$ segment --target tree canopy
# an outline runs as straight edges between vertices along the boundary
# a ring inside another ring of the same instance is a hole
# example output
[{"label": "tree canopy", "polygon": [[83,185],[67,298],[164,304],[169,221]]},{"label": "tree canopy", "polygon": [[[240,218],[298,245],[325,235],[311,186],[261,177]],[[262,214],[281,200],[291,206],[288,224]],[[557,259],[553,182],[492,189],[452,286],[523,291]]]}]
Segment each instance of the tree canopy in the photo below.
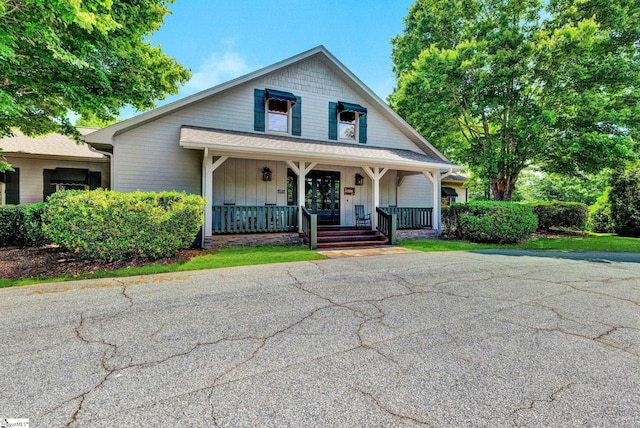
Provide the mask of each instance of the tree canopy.
[{"label": "tree canopy", "polygon": [[525,167],[534,164],[544,171],[573,175],[594,173],[632,156],[640,126],[640,0],[550,0],[547,5],[538,0],[418,0],[410,9],[405,21],[405,31],[392,40],[394,70],[398,84],[390,98],[391,106],[420,132],[455,161],[467,164],[476,175],[489,180],[494,199],[510,201],[519,175]]},{"label": "tree canopy", "polygon": [[155,107],[154,101],[176,93],[181,85],[188,80],[190,73],[173,58],[167,56],[159,46],[153,46],[148,37],[161,26],[173,0],[45,0],[2,0],[0,6],[0,137],[10,135],[12,128],[19,128],[26,136],[55,132],[71,135],[79,135],[68,119],[69,112],[104,122],[112,121],[124,105],[131,105],[139,111]]}]

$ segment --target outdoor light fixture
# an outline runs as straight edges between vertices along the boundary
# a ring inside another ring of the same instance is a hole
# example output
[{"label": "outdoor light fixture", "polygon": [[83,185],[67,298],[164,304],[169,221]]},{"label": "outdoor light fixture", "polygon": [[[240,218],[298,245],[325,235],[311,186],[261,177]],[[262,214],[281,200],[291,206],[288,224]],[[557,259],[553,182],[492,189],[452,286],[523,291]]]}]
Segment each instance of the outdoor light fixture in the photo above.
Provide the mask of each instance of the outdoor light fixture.
[{"label": "outdoor light fixture", "polygon": [[359,186],[363,185],[363,182],[364,178],[361,174],[357,173],[355,176],[355,184]]},{"label": "outdoor light fixture", "polygon": [[271,181],[272,179],[272,172],[268,167],[264,167],[262,171],[262,180],[266,182]]}]

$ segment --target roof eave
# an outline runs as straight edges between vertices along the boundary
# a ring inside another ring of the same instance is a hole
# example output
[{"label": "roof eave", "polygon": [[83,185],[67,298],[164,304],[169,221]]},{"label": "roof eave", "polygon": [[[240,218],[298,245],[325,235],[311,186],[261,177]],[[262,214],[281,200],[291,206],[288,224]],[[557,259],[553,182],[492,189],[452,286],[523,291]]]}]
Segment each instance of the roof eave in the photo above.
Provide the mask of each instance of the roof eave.
[{"label": "roof eave", "polygon": [[261,159],[279,161],[292,160],[311,161],[321,163],[329,163],[342,166],[370,166],[415,171],[419,172],[431,169],[460,169],[455,165],[445,163],[410,161],[400,161],[396,160],[392,161],[359,156],[349,156],[348,158],[342,155],[326,153],[303,153],[284,149],[272,148],[260,150],[252,147],[232,146],[221,144],[209,143],[187,140],[180,140],[180,146],[187,149],[195,149],[202,150],[206,148],[215,150],[216,154],[227,155],[232,157],[247,156],[255,156]]}]

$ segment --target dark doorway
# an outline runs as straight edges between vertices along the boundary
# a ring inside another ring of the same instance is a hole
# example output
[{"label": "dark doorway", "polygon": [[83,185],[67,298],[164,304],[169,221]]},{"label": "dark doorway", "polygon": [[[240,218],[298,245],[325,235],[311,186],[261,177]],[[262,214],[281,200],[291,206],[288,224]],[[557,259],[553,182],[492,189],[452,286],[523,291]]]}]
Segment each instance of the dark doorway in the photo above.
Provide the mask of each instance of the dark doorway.
[{"label": "dark doorway", "polygon": [[318,225],[340,225],[340,173],[328,171],[312,171],[306,176],[305,197],[305,207],[313,213],[318,214]]}]

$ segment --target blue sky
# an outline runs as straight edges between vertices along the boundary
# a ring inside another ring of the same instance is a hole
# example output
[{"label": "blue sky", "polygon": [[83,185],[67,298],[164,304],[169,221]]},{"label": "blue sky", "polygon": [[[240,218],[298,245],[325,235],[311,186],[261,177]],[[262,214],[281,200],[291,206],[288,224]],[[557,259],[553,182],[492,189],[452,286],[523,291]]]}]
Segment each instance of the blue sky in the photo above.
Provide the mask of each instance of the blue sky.
[{"label": "blue sky", "polygon": [[[403,31],[403,21],[413,0],[336,1],[332,0],[232,1],[177,0],[170,7],[172,14],[167,16],[161,29],[152,36],[152,43],[161,45],[163,51],[191,69],[193,77],[181,90],[179,94],[158,103],[159,105],[199,91],[271,64],[322,44],[384,100],[394,87],[392,68],[390,39]],[[123,112],[125,118],[133,112]]]}]

